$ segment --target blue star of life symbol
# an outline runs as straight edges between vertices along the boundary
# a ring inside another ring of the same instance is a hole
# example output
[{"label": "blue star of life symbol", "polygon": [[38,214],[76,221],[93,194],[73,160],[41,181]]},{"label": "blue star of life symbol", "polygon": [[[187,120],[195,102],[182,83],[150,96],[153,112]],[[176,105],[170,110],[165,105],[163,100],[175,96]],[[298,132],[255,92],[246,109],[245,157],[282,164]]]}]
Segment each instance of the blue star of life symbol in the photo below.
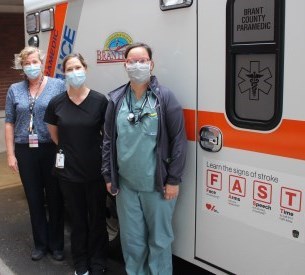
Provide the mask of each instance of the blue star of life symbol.
[{"label": "blue star of life symbol", "polygon": [[271,70],[267,67],[262,70],[260,70],[260,61],[250,61],[250,70],[248,70],[243,67],[241,67],[238,77],[238,78],[242,80],[238,83],[239,89],[241,93],[249,92],[249,100],[259,100],[259,96],[260,92],[262,92],[267,95],[268,95],[272,86],[268,81],[268,80],[272,78]]}]

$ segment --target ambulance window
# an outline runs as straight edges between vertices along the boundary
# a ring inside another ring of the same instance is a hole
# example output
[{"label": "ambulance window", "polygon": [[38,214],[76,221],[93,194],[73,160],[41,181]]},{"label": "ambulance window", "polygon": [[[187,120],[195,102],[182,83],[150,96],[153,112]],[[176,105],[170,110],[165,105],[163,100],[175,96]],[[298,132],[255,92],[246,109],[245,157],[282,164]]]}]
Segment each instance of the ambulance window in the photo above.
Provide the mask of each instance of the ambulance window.
[{"label": "ambulance window", "polygon": [[54,9],[52,8],[44,10],[43,9],[40,13],[40,23],[41,31],[48,31],[54,29]]},{"label": "ambulance window", "polygon": [[193,2],[193,0],[160,0],[160,9],[163,11],[175,9],[179,8],[183,8],[191,6]]},{"label": "ambulance window", "polygon": [[28,34],[32,34],[37,33],[40,31],[39,17],[39,13],[37,11],[36,13],[32,13],[27,15],[26,18],[26,29]]},{"label": "ambulance window", "polygon": [[257,2],[250,0],[228,0],[227,4],[226,67],[226,112],[229,119],[235,126],[249,129],[268,130],[275,128],[279,123],[282,117],[283,85],[283,43],[284,21],[284,0],[261,0]]}]

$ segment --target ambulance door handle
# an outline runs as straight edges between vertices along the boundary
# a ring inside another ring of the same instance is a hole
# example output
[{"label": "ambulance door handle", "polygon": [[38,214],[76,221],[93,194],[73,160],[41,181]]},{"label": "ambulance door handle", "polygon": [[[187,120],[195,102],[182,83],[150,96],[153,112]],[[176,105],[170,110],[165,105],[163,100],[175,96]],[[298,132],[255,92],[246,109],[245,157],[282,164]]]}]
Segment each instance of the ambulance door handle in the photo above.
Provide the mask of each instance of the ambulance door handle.
[{"label": "ambulance door handle", "polygon": [[217,127],[211,126],[203,126],[200,130],[199,134],[200,138],[199,143],[202,149],[211,152],[217,152],[221,150],[222,146],[222,135],[221,131]]},{"label": "ambulance door handle", "polygon": [[218,138],[211,138],[201,137],[202,138],[199,140],[204,141],[214,144],[215,145],[219,144],[218,143]]}]

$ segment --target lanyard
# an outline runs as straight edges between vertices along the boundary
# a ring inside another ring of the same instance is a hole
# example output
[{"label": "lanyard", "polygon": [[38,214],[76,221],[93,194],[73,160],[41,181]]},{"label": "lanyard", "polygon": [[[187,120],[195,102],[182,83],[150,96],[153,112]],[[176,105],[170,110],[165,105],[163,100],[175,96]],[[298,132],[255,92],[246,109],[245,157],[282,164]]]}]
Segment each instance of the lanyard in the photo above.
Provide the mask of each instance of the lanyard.
[{"label": "lanyard", "polygon": [[31,95],[30,91],[29,82],[28,85],[28,89],[29,107],[30,117],[29,132],[32,133],[33,133],[34,127],[33,122],[34,112],[34,108],[36,101],[38,97],[39,90],[44,78],[44,76],[42,76],[39,82],[39,84],[36,92],[33,98]]}]

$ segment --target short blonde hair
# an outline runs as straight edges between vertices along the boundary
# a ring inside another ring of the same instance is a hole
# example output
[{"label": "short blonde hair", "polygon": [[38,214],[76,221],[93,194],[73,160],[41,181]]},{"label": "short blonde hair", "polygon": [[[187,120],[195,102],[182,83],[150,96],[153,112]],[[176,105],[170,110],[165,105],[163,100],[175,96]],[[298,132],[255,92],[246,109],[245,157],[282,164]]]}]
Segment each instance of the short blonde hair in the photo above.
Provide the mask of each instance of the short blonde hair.
[{"label": "short blonde hair", "polygon": [[14,60],[14,68],[16,69],[20,66],[22,67],[24,63],[28,57],[30,55],[36,52],[38,53],[39,60],[42,62],[43,62],[44,57],[41,50],[35,47],[30,46],[26,46],[18,55],[17,54]]}]

